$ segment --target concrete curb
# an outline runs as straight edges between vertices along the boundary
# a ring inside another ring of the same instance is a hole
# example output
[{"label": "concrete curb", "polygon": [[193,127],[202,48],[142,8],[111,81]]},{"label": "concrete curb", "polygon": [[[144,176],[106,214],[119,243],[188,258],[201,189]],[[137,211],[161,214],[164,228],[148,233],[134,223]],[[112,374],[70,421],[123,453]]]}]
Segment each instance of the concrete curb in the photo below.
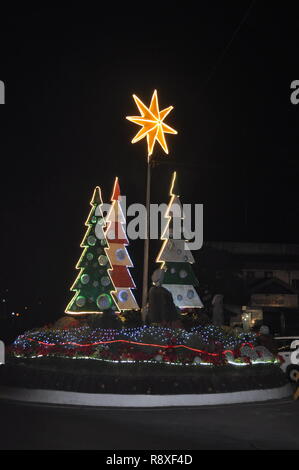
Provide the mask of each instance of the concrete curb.
[{"label": "concrete curb", "polygon": [[207,394],[163,395],[142,395],[108,394],[96,394],[72,392],[53,390],[29,389],[6,387],[0,387],[0,399],[5,400],[34,403],[64,405],[86,406],[109,407],[165,407],[188,406],[200,406],[257,402],[286,398],[292,395],[292,388],[290,383],[282,387],[262,390],[255,390],[227,393]]}]

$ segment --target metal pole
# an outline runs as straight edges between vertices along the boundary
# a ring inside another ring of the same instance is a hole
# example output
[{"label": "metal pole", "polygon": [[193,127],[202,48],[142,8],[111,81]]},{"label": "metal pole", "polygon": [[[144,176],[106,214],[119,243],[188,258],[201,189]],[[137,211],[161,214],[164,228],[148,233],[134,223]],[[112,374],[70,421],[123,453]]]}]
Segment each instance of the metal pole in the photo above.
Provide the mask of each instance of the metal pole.
[{"label": "metal pole", "polygon": [[150,212],[150,181],[151,177],[150,170],[150,157],[148,157],[147,168],[147,174],[146,197],[146,209],[147,213],[146,224],[146,236],[144,246],[144,255],[143,278],[142,302],[143,311],[142,312],[142,319],[145,320],[145,316],[144,307],[146,306],[148,294],[148,275],[149,253],[149,234]]}]

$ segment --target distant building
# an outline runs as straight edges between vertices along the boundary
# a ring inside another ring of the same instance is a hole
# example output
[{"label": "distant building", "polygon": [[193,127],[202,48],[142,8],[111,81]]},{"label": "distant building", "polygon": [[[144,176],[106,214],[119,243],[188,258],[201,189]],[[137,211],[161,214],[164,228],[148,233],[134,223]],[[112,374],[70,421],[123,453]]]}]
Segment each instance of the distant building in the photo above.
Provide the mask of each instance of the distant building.
[{"label": "distant building", "polygon": [[[243,284],[242,295],[238,302],[225,305],[232,315],[230,321],[232,325],[242,323],[251,328],[257,322],[268,324],[274,333],[286,333],[299,329],[299,244],[248,243],[218,242],[207,242],[205,246],[217,253],[229,253],[232,261],[232,269]],[[225,275],[220,269],[217,273],[218,279]]]}]

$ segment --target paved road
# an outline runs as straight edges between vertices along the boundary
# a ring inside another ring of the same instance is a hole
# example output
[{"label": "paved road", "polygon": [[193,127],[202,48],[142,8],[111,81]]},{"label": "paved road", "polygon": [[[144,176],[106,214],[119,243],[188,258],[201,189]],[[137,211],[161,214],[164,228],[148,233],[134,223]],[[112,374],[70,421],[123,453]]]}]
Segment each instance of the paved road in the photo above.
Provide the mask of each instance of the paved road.
[{"label": "paved road", "polygon": [[169,409],[126,409],[80,408],[13,404],[6,402],[0,402],[0,449],[103,449],[107,450],[140,449],[150,450],[159,449],[175,450],[200,449],[299,449],[299,402],[288,399],[276,402],[208,407]]}]

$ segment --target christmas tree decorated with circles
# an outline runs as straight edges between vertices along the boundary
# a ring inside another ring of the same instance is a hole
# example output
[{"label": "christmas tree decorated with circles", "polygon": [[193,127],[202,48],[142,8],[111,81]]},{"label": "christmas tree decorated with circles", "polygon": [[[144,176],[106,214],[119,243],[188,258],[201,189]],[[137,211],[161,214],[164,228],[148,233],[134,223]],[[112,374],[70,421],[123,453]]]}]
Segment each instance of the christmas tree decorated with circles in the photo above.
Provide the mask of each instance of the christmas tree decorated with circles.
[{"label": "christmas tree decorated with circles", "polygon": [[129,244],[125,230],[126,221],[121,206],[121,199],[119,181],[117,177],[115,179],[111,201],[111,208],[106,219],[107,226],[106,235],[108,246],[105,250],[112,268],[108,270],[114,289],[112,293],[116,304],[120,312],[127,310],[139,310],[139,307],[131,290],[136,287],[129,270],[133,265],[126,248]]},{"label": "christmas tree decorated with circles", "polygon": [[101,209],[103,205],[100,188],[96,187],[94,191],[92,199],[90,203],[91,209],[85,224],[88,227],[82,242],[80,246],[84,249],[76,267],[80,271],[70,290],[76,293],[75,294],[66,308],[65,313],[70,314],[99,314],[110,309],[117,310],[117,308],[111,293],[114,287],[107,269],[111,268],[105,249],[107,246],[107,241],[105,235],[105,220]]},{"label": "christmas tree decorated with circles", "polygon": [[173,173],[170,194],[171,198],[165,215],[166,221],[166,225],[161,237],[164,241],[161,249],[156,261],[162,263],[161,268],[164,272],[163,281],[162,286],[171,292],[175,305],[181,309],[192,308],[202,308],[203,305],[195,288],[199,283],[192,269],[192,265],[195,261],[187,242],[182,236],[182,221],[184,217],[183,211],[177,187],[176,172]]}]

